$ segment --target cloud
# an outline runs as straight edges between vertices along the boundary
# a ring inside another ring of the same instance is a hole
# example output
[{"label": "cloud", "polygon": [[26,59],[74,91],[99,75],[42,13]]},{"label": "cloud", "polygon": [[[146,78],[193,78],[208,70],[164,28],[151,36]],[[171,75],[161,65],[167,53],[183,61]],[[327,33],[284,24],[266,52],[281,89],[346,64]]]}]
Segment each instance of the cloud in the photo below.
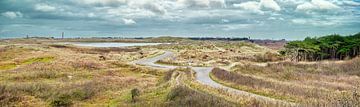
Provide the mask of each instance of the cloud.
[{"label": "cloud", "polygon": [[87,16],[91,18],[95,17],[97,16],[93,13],[88,13]]},{"label": "cloud", "polygon": [[299,5],[296,7],[296,11],[308,12],[315,11],[333,10],[336,10],[341,9],[340,7],[330,2],[322,0],[312,0],[311,2],[307,2]]},{"label": "cloud", "polygon": [[359,2],[351,1],[343,1],[344,4],[349,5],[356,6],[360,6],[360,3]]},{"label": "cloud", "polygon": [[280,11],[281,9],[279,5],[273,0],[261,0],[260,2],[260,6],[266,9],[271,9],[276,11]]},{"label": "cloud", "polygon": [[210,0],[210,4],[209,2],[210,7],[221,8],[226,8],[226,5],[225,0]]},{"label": "cloud", "polygon": [[17,11],[18,12],[8,11],[3,13],[2,12],[2,16],[4,16],[11,19],[20,18],[24,17],[23,16],[23,14],[22,13]]},{"label": "cloud", "polygon": [[339,20],[333,19],[332,20],[326,19],[309,19],[299,18],[295,18],[297,19],[292,19],[291,21],[296,24],[305,25],[321,26],[323,27],[324,26],[332,26],[341,24],[339,22]]},{"label": "cloud", "polygon": [[124,18],[122,19],[125,25],[132,25],[137,23],[132,19],[126,19]]},{"label": "cloud", "polygon": [[221,19],[221,23],[228,23],[231,22],[227,19]]},{"label": "cloud", "polygon": [[86,5],[101,6],[113,6],[113,7],[122,5],[127,3],[128,0],[76,0],[75,2],[79,4]]},{"label": "cloud", "polygon": [[200,8],[211,8],[209,7],[216,8],[226,8],[226,5],[225,0],[179,0],[176,2],[184,7]]},{"label": "cloud", "polygon": [[265,11],[270,9],[271,10],[276,11],[280,11],[281,9],[280,7],[275,1],[271,0],[261,0],[260,2],[252,1],[250,1],[238,4],[233,4],[234,7],[241,8],[245,10],[246,10],[257,13],[262,14],[264,14],[264,11],[262,10],[266,10]]},{"label": "cloud", "polygon": [[238,4],[233,4],[234,7],[242,8],[242,9],[257,13],[261,14],[265,13],[259,9],[261,9],[260,4],[259,2],[251,1],[247,2]]},{"label": "cloud", "polygon": [[224,31],[232,31],[242,29],[250,29],[254,26],[251,24],[225,24],[223,25],[214,25],[210,26],[210,29],[220,29]]},{"label": "cloud", "polygon": [[57,10],[56,9],[56,7],[51,6],[47,4],[36,4],[34,8],[35,10],[45,12],[49,12]]},{"label": "cloud", "polygon": [[139,8],[147,10],[152,12],[156,14],[160,14],[162,15],[166,13],[167,11],[164,7],[164,6],[160,4],[161,2],[154,0],[143,0],[142,2],[140,1],[133,1],[128,3],[129,6],[133,8]]},{"label": "cloud", "polygon": [[[8,35],[19,33],[27,33],[32,32],[35,34],[42,34],[41,32],[47,31],[50,35],[55,31],[62,30],[81,35],[94,34],[95,36],[99,32],[108,32],[108,34],[125,33],[130,35],[150,35],[165,34],[184,35],[193,34],[193,36],[199,35],[218,35],[241,36],[245,33],[257,33],[261,35],[268,35],[270,31],[275,35],[296,34],[292,29],[307,30],[310,32],[333,32],[336,27],[340,31],[349,32],[358,31],[360,24],[358,20],[360,16],[358,6],[360,2],[357,0],[262,0],[75,0],[71,1],[67,0],[53,0],[44,2],[44,0],[0,0],[0,19],[8,18],[13,20],[0,21],[0,28],[5,28],[13,24],[24,24],[35,25],[31,28],[27,27],[12,26]],[[37,25],[44,25],[48,27],[39,30],[34,30]],[[162,32],[156,32],[152,29],[157,29]],[[106,33],[99,33],[99,35],[106,35]],[[207,28],[213,26],[212,30]],[[345,18],[338,18],[343,16]]]}]

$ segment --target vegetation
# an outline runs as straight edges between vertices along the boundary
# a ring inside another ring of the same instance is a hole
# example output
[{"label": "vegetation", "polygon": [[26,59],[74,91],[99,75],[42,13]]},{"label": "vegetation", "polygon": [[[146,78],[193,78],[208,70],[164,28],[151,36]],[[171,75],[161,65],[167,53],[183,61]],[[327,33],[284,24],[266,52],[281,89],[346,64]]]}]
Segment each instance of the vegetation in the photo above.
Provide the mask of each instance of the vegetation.
[{"label": "vegetation", "polygon": [[285,47],[286,49],[281,51],[282,54],[289,56],[291,60],[300,61],[315,61],[327,59],[339,59],[341,60],[346,59],[353,58],[359,55],[360,53],[360,33],[358,33],[353,35],[347,36],[342,36],[335,34],[317,38],[312,38],[308,37],[306,38],[302,41],[293,41],[288,43]]},{"label": "vegetation", "polygon": [[184,66],[214,66],[212,65],[221,66],[226,66],[236,62],[243,61],[253,61],[258,62],[277,61],[282,59],[276,52],[272,52],[272,50],[253,44],[245,42],[223,41],[191,41],[189,42],[181,42],[176,44],[168,45],[154,46],[155,48],[163,50],[170,50],[175,52],[175,56],[171,57],[158,61],[158,63],[163,64],[175,65]]},{"label": "vegetation", "polygon": [[136,97],[139,96],[140,92],[139,89],[135,88],[131,90],[131,96],[132,102],[136,102]]},{"label": "vegetation", "polygon": [[227,71],[219,68],[213,70],[211,74],[212,78],[220,83],[231,87],[261,95],[284,100],[298,102],[307,105],[317,105],[340,106],[345,105],[358,106],[360,97],[357,94],[359,89],[358,85],[360,82],[359,74],[360,58],[356,58],[343,62],[333,62],[325,61],[314,63],[283,62],[275,63],[270,63],[265,66],[261,66],[249,64],[239,64],[231,68],[231,71]]},{"label": "vegetation", "polygon": [[[137,59],[148,56],[155,53],[151,51],[138,54],[144,50],[135,49],[137,50],[114,48],[107,48],[101,49],[59,45],[47,45],[46,42],[32,42],[32,40],[14,40],[8,41],[5,46],[0,46],[0,106],[4,107],[13,106],[107,106],[114,98],[119,97],[130,96],[130,89],[138,88],[143,89],[154,88],[157,82],[164,74],[162,70],[157,70],[123,63],[129,60]],[[106,60],[101,60],[98,56],[105,56]],[[129,102],[121,102],[121,104],[131,104],[130,99]],[[124,59],[117,59],[113,56],[120,56]],[[130,51],[122,51],[124,50],[132,50]],[[128,92],[129,94],[121,94]]]},{"label": "vegetation", "polygon": [[[118,42],[127,40],[97,39],[66,39],[62,40],[48,39],[26,39],[0,40],[0,106],[124,106],[148,106],[167,107],[171,106],[200,107],[206,107],[263,106],[273,107],[288,106],[284,103],[263,100],[236,93],[232,93],[227,90],[218,89],[201,83],[197,81],[195,72],[186,67],[169,70],[158,69],[132,64],[130,62],[141,58],[150,57],[161,54],[165,50],[173,51],[176,56],[159,61],[159,63],[168,64],[199,66],[217,66],[222,68],[213,69],[210,76],[213,80],[224,85],[259,95],[296,103],[305,106],[360,106],[360,77],[360,58],[354,57],[358,53],[356,41],[359,34],[347,37],[333,36],[314,38],[308,38],[303,41],[296,41],[290,42],[282,53],[289,56],[298,54],[292,60],[300,60],[314,61],[324,59],[342,59],[353,58],[345,61],[292,62],[285,62],[282,56],[270,49],[246,42],[212,41],[195,41],[179,38],[170,38],[166,37],[128,40],[130,42],[152,41],[165,42],[177,42],[174,44],[138,47],[104,48],[81,47],[70,45],[51,44],[52,42],[75,41],[89,42],[93,41]],[[346,55],[341,53],[347,46],[353,46]],[[338,43],[337,48],[330,48],[334,39]],[[324,55],[319,58],[318,54]],[[336,54],[332,57],[334,50]]]},{"label": "vegetation", "polygon": [[173,107],[214,107],[235,107],[235,105],[220,98],[207,94],[198,92],[183,86],[178,86],[171,90],[167,96],[167,100],[169,101],[169,105],[166,106]]},{"label": "vegetation", "polygon": [[[190,69],[179,69],[167,71],[154,69],[125,63],[142,57],[150,57],[159,53],[155,48],[99,48],[81,47],[65,45],[59,45],[47,44],[46,42],[38,40],[10,40],[6,45],[0,47],[1,52],[0,57],[0,89],[0,106],[96,106],[144,106],[144,105],[165,107],[172,106],[185,106],[189,107],[196,106],[211,106],[224,107],[235,106],[235,104],[221,98],[205,92],[200,92],[184,85],[183,80],[178,79],[181,73],[186,72],[186,75],[181,75],[181,79],[184,76],[189,76]],[[101,58],[98,56],[104,56],[105,58]],[[11,45],[15,43],[18,45]]]}]

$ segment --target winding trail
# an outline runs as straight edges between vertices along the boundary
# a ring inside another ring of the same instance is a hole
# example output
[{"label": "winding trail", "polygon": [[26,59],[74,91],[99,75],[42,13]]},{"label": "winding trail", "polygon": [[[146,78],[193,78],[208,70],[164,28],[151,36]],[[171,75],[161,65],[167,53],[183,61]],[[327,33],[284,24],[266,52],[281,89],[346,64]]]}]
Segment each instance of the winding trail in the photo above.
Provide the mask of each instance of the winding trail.
[{"label": "winding trail", "polygon": [[[284,101],[268,97],[255,94],[244,91],[239,90],[229,87],[223,85],[218,83],[211,79],[209,75],[213,68],[214,67],[191,67],[196,73],[196,80],[201,83],[212,87],[215,88],[219,88],[228,91],[228,92],[244,96],[249,96],[247,97],[253,98],[267,102],[274,102],[278,104],[282,104],[288,106],[295,106],[296,104],[289,102]],[[156,63],[156,62],[162,59],[173,56],[174,54],[173,52],[167,51],[164,54],[156,56],[151,58],[147,58],[134,61],[131,63],[142,65],[149,66],[162,69],[174,69],[180,66],[163,65],[157,64]]]}]

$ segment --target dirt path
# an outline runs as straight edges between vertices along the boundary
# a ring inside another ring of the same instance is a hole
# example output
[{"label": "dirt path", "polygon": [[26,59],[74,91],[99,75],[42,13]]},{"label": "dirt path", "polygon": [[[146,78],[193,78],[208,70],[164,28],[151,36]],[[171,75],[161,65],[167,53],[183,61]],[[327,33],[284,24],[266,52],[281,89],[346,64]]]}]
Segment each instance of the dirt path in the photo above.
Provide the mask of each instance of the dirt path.
[{"label": "dirt path", "polygon": [[[213,67],[191,67],[196,73],[196,80],[203,84],[216,88],[218,88],[226,90],[231,93],[237,94],[242,96],[246,96],[267,102],[273,102],[287,106],[292,106],[296,105],[294,103],[290,103],[285,101],[279,100],[272,98],[255,94],[244,91],[239,90],[229,87],[222,85],[212,80],[209,75]],[[141,59],[133,62],[131,63],[142,65],[154,67],[164,69],[174,69],[179,66],[164,65],[156,64],[157,61],[165,58],[173,56],[174,53],[169,51],[166,51],[164,54],[150,58],[145,59]]]}]

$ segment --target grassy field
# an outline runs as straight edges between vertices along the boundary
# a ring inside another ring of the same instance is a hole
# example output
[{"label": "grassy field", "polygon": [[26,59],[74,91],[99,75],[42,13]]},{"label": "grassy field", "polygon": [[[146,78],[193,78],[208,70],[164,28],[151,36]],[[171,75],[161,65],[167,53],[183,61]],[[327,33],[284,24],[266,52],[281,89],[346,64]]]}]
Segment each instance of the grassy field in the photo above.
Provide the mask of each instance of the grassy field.
[{"label": "grassy field", "polygon": [[[175,106],[188,107],[211,107],[265,106],[269,107],[288,106],[272,102],[251,98],[211,87],[198,82],[195,78],[196,73],[189,68],[179,68],[172,70],[163,70],[133,64],[129,62],[143,58],[150,58],[168,51],[174,52],[175,56],[162,60],[156,63],[184,66],[188,65],[195,66],[211,66],[216,67],[209,76],[214,80],[223,85],[259,95],[295,103],[305,106],[360,106],[360,67],[360,58],[342,61],[293,62],[286,61],[284,56],[279,55],[276,50],[269,49],[255,44],[244,42],[214,41],[196,41],[180,38],[161,37],[163,38],[149,38],[141,40],[133,39],[116,40],[106,39],[67,39],[63,40],[45,39],[22,39],[0,40],[0,106],[108,106],[115,107],[132,106],[139,107],[144,106],[171,107]],[[100,42],[156,42],[173,43],[154,46],[106,48],[82,47],[71,45],[52,44],[65,41]]]},{"label": "grassy field", "polygon": [[80,47],[69,45],[64,45],[52,44],[45,40],[16,40],[1,41],[0,52],[0,106],[109,106],[113,107],[118,106],[141,106],[145,105],[156,106],[209,106],[236,106],[237,104],[228,101],[205,92],[200,92],[185,85],[182,81],[174,79],[180,73],[191,71],[188,69],[178,69],[171,71],[159,70],[146,67],[129,64],[129,62],[141,58],[152,57],[163,52],[155,48],[149,47],[140,48],[136,47],[122,48],[102,48]]},{"label": "grassy field", "polygon": [[276,63],[265,66],[249,65],[237,65],[232,68],[230,72],[219,68],[213,69],[211,76],[217,81],[225,85],[239,89],[244,90],[261,95],[268,96],[274,98],[306,104],[312,104],[316,105],[318,104],[325,105],[340,106],[342,105],[359,106],[360,102],[359,89],[360,78],[359,77],[359,64],[360,58],[355,59],[343,62],[327,62],[325,61],[312,64],[302,64],[287,62]]},{"label": "grassy field", "polygon": [[156,48],[163,50],[170,50],[176,53],[174,57],[161,60],[157,63],[163,64],[178,65],[185,66],[189,65],[194,66],[226,66],[230,65],[235,62],[243,61],[260,62],[276,61],[281,60],[281,56],[276,54],[276,51],[263,47],[254,44],[243,42],[219,41],[189,41],[187,42],[181,42],[174,45],[170,45],[156,46]]},{"label": "grassy field", "polygon": [[[157,53],[156,51],[150,51],[138,49],[126,48],[90,48],[70,46],[60,45],[52,45],[42,41],[41,45],[37,42],[31,41],[14,40],[16,41],[9,41],[0,47],[0,97],[1,97],[0,104],[2,106],[84,106],[109,106],[113,104],[131,104],[131,102],[113,102],[114,99],[128,96],[131,89],[136,88],[144,90],[155,87],[165,71],[132,65],[127,64],[127,62],[137,59],[150,56]],[[103,56],[107,59],[103,59],[98,56]]]}]

